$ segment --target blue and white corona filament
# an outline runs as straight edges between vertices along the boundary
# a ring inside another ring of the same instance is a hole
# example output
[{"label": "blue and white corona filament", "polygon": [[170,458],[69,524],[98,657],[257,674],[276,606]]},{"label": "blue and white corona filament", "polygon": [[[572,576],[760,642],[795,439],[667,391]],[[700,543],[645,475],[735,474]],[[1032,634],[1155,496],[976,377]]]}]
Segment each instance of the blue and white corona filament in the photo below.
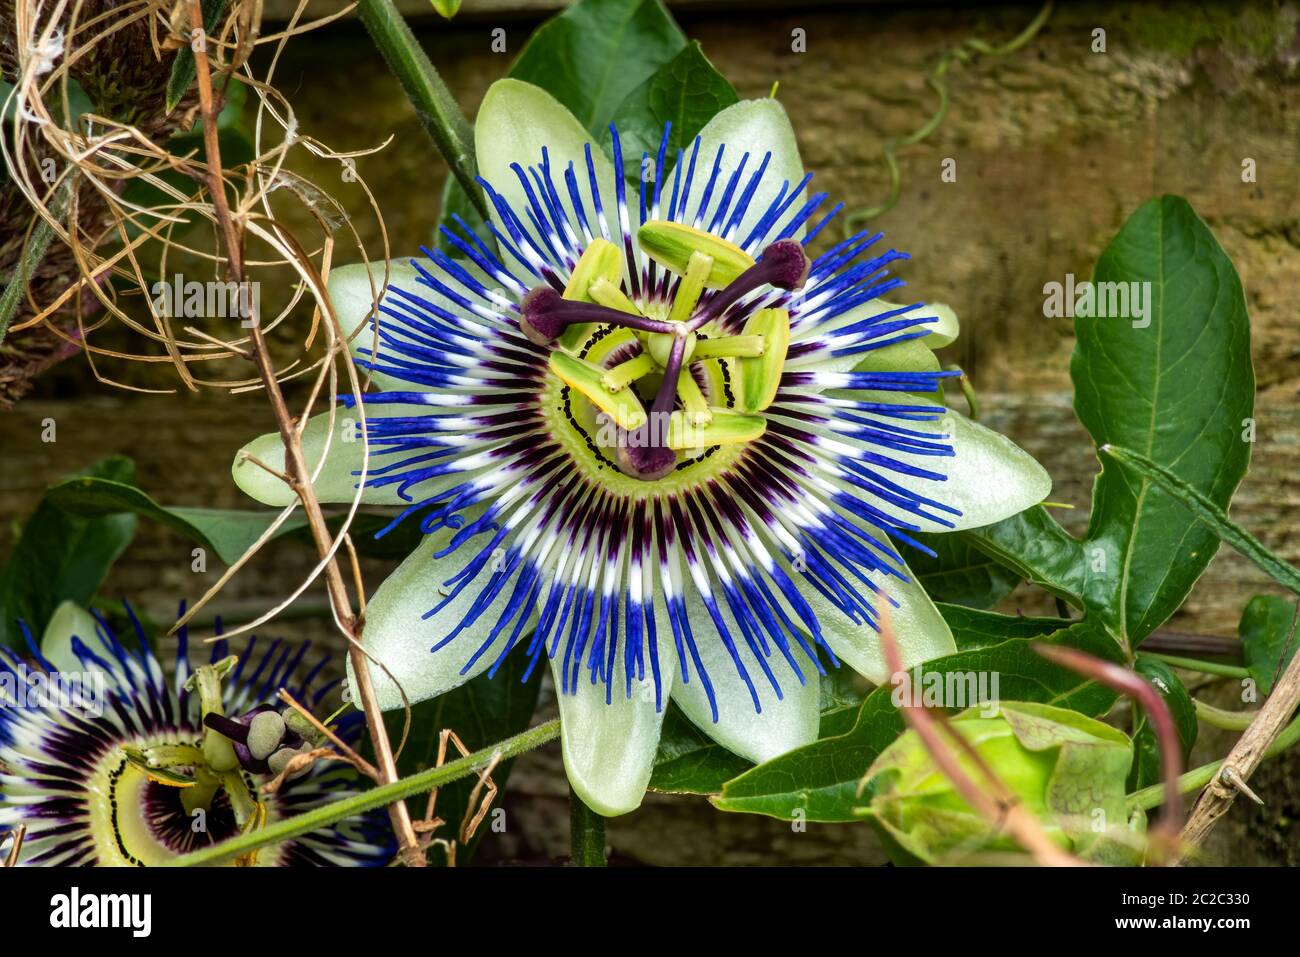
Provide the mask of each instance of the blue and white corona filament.
[{"label": "blue and white corona filament", "polygon": [[[359,777],[346,763],[319,761],[287,778],[273,795],[259,789],[305,748],[275,708],[277,690],[284,686],[305,707],[321,707],[339,683],[320,680],[326,659],[308,662],[309,645],[250,639],[232,660],[226,640],[213,643],[210,662],[229,666],[216,692],[234,734],[230,787],[204,787],[208,754],[205,739],[215,721],[203,721],[184,627],[179,631],[175,667],[164,670],[134,615],[136,648],[128,648],[103,621],[65,602],[38,646],[27,630],[30,659],[0,648],[0,832],[25,827],[19,866],[153,866],[241,833],[248,817],[265,824],[296,815],[359,790]],[[266,847],[241,863],[262,866],[382,866],[393,857],[392,839],[383,814],[370,813],[357,820]],[[361,715],[353,711],[334,727],[341,740],[355,742],[365,728]],[[55,682],[78,676],[75,696],[50,694]],[[245,725],[255,722],[263,740],[251,739],[255,753],[249,754]],[[276,724],[273,741],[264,732]]]},{"label": "blue and white corona filament", "polygon": [[[393,521],[419,522],[426,541],[379,590],[368,609],[365,639],[413,700],[438,694],[518,654],[550,662],[560,699],[566,767],[580,795],[604,814],[635,808],[648,780],[664,706],[670,696],[705,732],[743,756],[761,761],[816,737],[819,675],[843,662],[878,682],[886,676],[876,637],[880,604],[889,603],[908,665],[953,651],[951,634],[909,573],[896,542],[915,543],[913,534],[988,524],[1040,500],[1048,491],[1046,474],[1009,441],[948,411],[939,401],[942,372],[929,347],[952,340],[956,323],[947,310],[882,301],[903,284],[889,269],[905,257],[868,231],[809,253],[842,208],[810,188],[784,110],[773,100],[742,102],[718,114],[693,140],[671,150],[671,127],[640,166],[650,174],[628,185],[617,128],[611,128],[612,162],[558,103],[537,88],[507,79],[490,89],[476,123],[476,146],[495,250],[459,220],[421,260],[388,264],[389,283],[371,323],[372,290],[384,282],[384,264],[337,269],[329,285],[339,318],[359,330],[353,345],[378,389],[364,395],[365,443],[315,420],[307,430],[307,454],[325,457],[316,489],[326,499],[363,501],[403,506]],[[276,505],[287,500],[267,471],[236,463],[235,477],[249,493]],[[273,435],[246,450],[273,465],[284,453]],[[375,673],[384,706],[401,706],[396,686]]]}]

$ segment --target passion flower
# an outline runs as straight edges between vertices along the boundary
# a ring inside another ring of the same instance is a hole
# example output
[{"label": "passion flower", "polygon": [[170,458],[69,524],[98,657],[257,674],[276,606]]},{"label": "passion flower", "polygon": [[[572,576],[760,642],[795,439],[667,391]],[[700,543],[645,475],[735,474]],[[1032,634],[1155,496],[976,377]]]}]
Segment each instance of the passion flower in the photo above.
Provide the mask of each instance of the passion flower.
[{"label": "passion flower", "polygon": [[[50,622],[39,646],[27,631],[31,662],[0,648],[0,831],[26,825],[20,866],[151,866],[234,836],[247,828],[297,815],[361,789],[357,773],[340,762],[316,762],[267,795],[260,790],[287,761],[286,748],[298,751],[308,727],[296,712],[281,713],[269,704],[282,686],[306,707],[318,706],[338,683],[320,680],[325,659],[308,666],[309,644],[294,647],[277,639],[260,648],[252,637],[235,659],[224,640],[214,643],[209,665],[191,666],[185,628],[179,629],[175,668],[166,673],[133,615],[138,646],[129,649],[101,618],[65,602]],[[261,866],[379,866],[392,858],[392,839],[382,815],[369,814],[360,820],[265,847],[243,863]],[[247,736],[222,724],[221,715],[246,713],[277,716],[260,720],[262,760],[249,753]],[[344,741],[355,741],[364,729],[359,712],[351,712],[336,723],[335,732]],[[266,726],[277,723],[283,734],[273,743]],[[213,723],[232,733],[233,738],[210,732]]]},{"label": "passion flower", "polygon": [[[368,607],[364,641],[415,701],[434,696],[499,665],[512,650],[549,662],[559,694],[566,771],[584,801],[606,815],[632,810],[645,792],[668,698],[717,741],[751,760],[762,761],[816,738],[820,673],[841,661],[877,682],[886,676],[876,633],[878,602],[889,602],[907,667],[954,650],[950,632],[893,545],[912,534],[987,525],[1041,500],[1051,487],[1045,471],[1008,440],[943,408],[937,394],[944,375],[927,345],[952,341],[956,323],[947,310],[880,300],[903,284],[888,269],[906,255],[880,246],[880,234],[859,233],[812,257],[806,250],[841,210],[810,190],[786,114],[775,100],[744,101],[723,111],[669,161],[669,129],[639,182],[629,188],[617,130],[611,127],[612,163],[559,102],[529,84],[504,79],[490,88],[478,116],[475,142],[496,251],[458,220],[443,236],[458,257],[426,248],[424,260],[387,263],[390,281],[372,318],[385,263],[342,267],[330,277],[330,295],[358,353],[379,391],[364,395],[364,443],[352,422],[332,433],[327,415],[308,424],[305,447],[321,499],[379,504],[404,506],[397,520],[418,521],[427,539],[378,590]],[[267,504],[288,504],[290,491],[240,453],[233,474],[244,490]],[[243,450],[274,468],[284,460],[279,438],[268,434]],[[401,707],[399,689],[375,669],[381,705]]]}]

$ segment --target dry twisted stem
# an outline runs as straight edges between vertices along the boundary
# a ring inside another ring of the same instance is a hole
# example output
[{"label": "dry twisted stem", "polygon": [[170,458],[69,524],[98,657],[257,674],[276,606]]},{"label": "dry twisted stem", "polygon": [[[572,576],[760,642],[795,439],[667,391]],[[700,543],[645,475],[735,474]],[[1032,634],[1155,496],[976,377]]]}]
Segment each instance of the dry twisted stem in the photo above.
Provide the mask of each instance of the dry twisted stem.
[{"label": "dry twisted stem", "polygon": [[[12,134],[0,140],[16,189],[75,262],[76,279],[53,301],[38,303],[29,287],[28,317],[11,327],[18,334],[40,327],[84,352],[97,380],[142,391],[101,371],[102,359],[170,363],[184,388],[264,389],[286,448],[284,478],[297,497],[262,538],[222,577],[221,587],[299,507],[305,514],[321,559],[292,595],[238,630],[247,631],[270,619],[323,575],[338,628],[347,642],[375,753],[378,781],[396,780],[395,760],[373,692],[360,624],[336,557],[340,547],[351,548],[346,531],[361,501],[355,494],[340,532],[331,537],[312,486],[330,450],[308,466],[300,441],[313,404],[340,391],[337,362],[343,362],[348,390],[358,396],[364,389],[325,289],[338,231],[344,228],[365,262],[371,259],[346,209],[324,191],[286,166],[292,149],[343,162],[372,151],[336,153],[300,131],[291,105],[270,83],[286,41],[338,15],[302,24],[303,0],[286,30],[260,37],[260,3],[233,2],[221,27],[205,35],[198,0],[78,0],[23,0],[15,7]],[[193,46],[200,101],[185,121],[204,120],[204,149],[179,156],[154,140],[138,115],[89,114],[78,124],[66,123],[68,82],[99,46],[146,35],[159,63],[170,65],[170,49],[188,41],[191,28],[200,41]],[[269,275],[272,284],[291,292],[269,322],[257,310],[237,315],[246,320],[233,337],[191,327],[179,328],[151,294],[150,277],[182,265],[241,285]],[[217,117],[234,75],[257,97],[253,160],[228,169],[221,164]],[[315,302],[300,355],[276,368],[266,338],[304,302]],[[321,232],[315,248],[305,248],[277,215],[273,197],[305,207]],[[425,862],[404,802],[389,809],[407,864]],[[91,334],[112,323],[149,344],[149,352],[126,352],[92,343]],[[282,380],[310,376],[310,395],[300,415],[291,414],[280,388]],[[272,43],[271,65],[263,77],[255,76],[248,59],[255,47]],[[160,200],[143,204],[125,195],[130,182],[150,186]],[[362,177],[354,175],[366,194],[388,260],[388,243],[377,205]],[[50,208],[65,183],[70,200],[65,216]],[[251,358],[258,375],[224,374]],[[87,196],[102,208],[103,216],[86,220]],[[63,329],[57,316],[71,308],[76,329]],[[51,159],[58,174],[47,184],[42,159]],[[194,614],[217,592],[215,588],[189,609]],[[353,575],[359,598],[365,594],[354,560]],[[180,174],[190,186],[179,187],[169,174]],[[332,441],[335,405],[328,398]]]}]

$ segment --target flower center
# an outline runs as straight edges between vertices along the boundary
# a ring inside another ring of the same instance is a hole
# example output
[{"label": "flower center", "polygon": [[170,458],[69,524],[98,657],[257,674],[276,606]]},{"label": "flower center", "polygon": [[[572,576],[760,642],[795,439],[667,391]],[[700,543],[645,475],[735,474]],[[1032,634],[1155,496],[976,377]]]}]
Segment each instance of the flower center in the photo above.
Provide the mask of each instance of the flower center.
[{"label": "flower center", "polygon": [[656,481],[723,445],[745,444],[763,435],[767,422],[761,414],[775,399],[790,338],[789,312],[782,307],[766,305],[772,289],[786,293],[803,287],[810,264],[799,242],[784,239],[765,247],[758,261],[726,240],[675,222],[651,221],[641,227],[637,236],[646,255],[668,272],[658,297],[648,292],[636,303],[622,291],[622,252],[609,241],[596,239],[583,252],[562,295],[546,284],[533,288],[522,300],[520,326],[530,340],[550,348],[549,370],[586,404],[582,412],[595,423],[594,446],[624,473],[642,481]]}]

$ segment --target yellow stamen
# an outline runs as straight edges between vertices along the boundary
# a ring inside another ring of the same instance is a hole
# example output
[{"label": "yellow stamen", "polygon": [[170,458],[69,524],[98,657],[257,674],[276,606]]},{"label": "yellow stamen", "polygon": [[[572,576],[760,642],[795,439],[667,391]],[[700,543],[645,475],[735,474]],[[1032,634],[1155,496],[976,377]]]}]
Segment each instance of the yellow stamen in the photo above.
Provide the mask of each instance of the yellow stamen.
[{"label": "yellow stamen", "polygon": [[694,357],[698,359],[724,357],[759,357],[764,354],[765,340],[761,335],[738,335],[736,336],[724,336],[699,340],[695,346]]}]

